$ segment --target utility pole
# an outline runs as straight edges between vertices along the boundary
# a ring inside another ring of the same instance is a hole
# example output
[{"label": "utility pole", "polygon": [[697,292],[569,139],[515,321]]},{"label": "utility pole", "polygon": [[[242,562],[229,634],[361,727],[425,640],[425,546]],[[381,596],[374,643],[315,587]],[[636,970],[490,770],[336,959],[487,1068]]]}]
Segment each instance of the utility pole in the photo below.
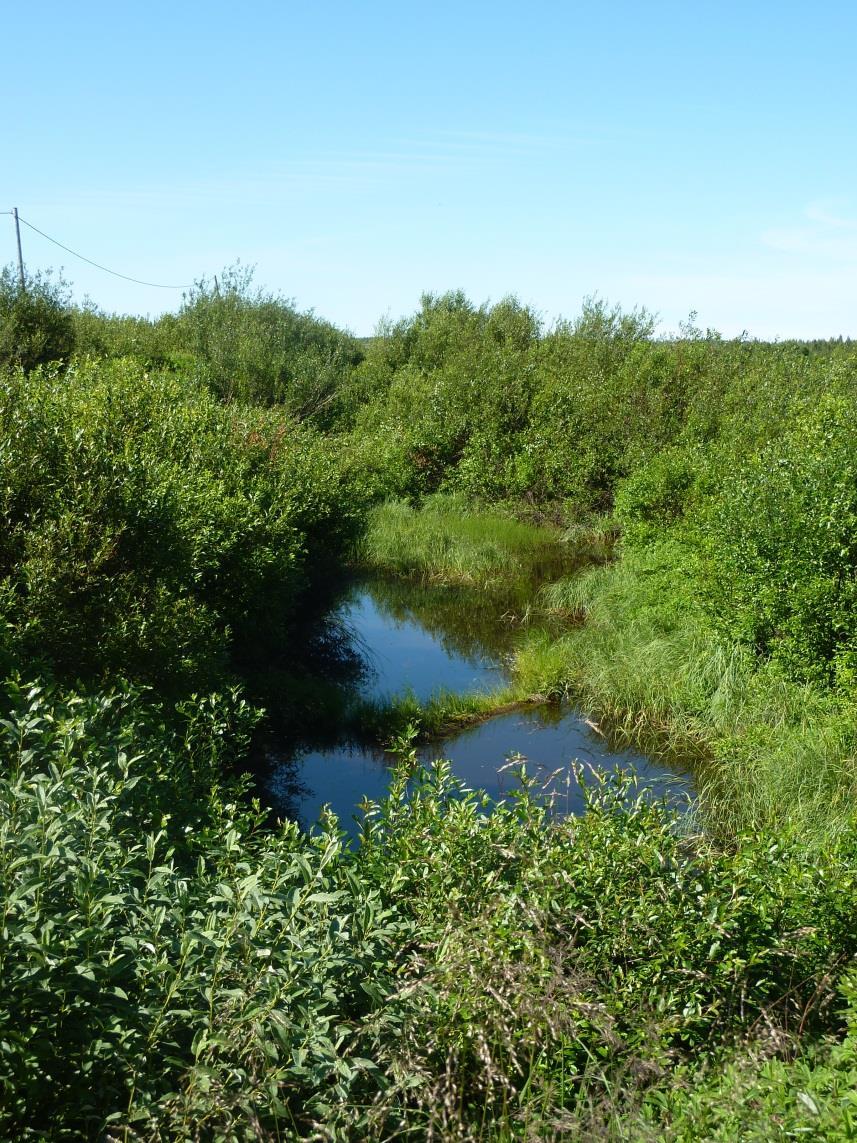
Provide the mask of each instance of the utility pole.
[{"label": "utility pole", "polygon": [[19,281],[21,291],[26,292],[26,286],[22,250],[19,220],[17,206],[12,209],[16,232],[17,246]]}]

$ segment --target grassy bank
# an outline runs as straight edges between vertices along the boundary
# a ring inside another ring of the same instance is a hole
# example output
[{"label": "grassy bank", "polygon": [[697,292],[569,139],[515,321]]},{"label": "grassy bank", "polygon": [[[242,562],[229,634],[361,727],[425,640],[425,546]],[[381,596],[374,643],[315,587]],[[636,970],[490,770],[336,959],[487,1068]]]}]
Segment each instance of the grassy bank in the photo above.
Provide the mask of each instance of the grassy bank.
[{"label": "grassy bank", "polygon": [[[857,712],[849,696],[790,679],[723,635],[699,596],[700,556],[686,544],[675,538],[625,550],[613,563],[584,569],[536,589],[526,608],[528,622],[516,628],[509,685],[488,696],[440,695],[424,705],[406,696],[385,704],[367,703],[356,712],[357,722],[381,741],[416,721],[424,735],[434,736],[535,698],[566,699],[582,707],[618,739],[649,754],[694,766],[702,805],[712,827],[727,834],[739,828],[787,829],[818,838],[846,827],[857,790]],[[500,536],[495,517],[473,510],[468,517],[431,508],[423,512],[395,504],[374,512],[363,553],[378,552],[378,567],[388,572],[394,564],[391,552],[414,552],[413,560],[396,559],[398,574],[451,583],[485,582],[488,593],[538,561],[544,537],[540,530],[509,528],[516,542],[506,559],[500,538],[491,542],[492,562],[472,537]],[[550,615],[562,620],[548,629]]]},{"label": "grassy bank", "polygon": [[440,691],[424,702],[411,693],[398,694],[390,698],[360,700],[349,709],[348,724],[356,737],[386,746],[406,732],[411,727],[415,728],[419,740],[432,740],[450,736],[468,726],[476,725],[492,717],[543,703],[546,697],[536,694],[522,695],[518,686],[512,684],[483,694],[462,694]]},{"label": "grassy bank", "polygon": [[571,561],[571,554],[558,530],[522,522],[511,515],[489,510],[474,512],[462,498],[443,496],[431,498],[419,510],[404,502],[385,503],[374,509],[360,552],[361,562],[374,572],[398,575],[436,584],[474,586],[489,591],[521,580],[527,582],[552,576]]},{"label": "grassy bank", "polygon": [[771,665],[760,664],[746,649],[723,638],[693,595],[686,552],[666,543],[626,554],[618,563],[551,586],[545,593],[545,605],[576,610],[586,620],[557,640],[536,632],[526,636],[515,660],[515,677],[521,687],[576,700],[600,720],[652,754],[691,759],[695,766],[699,790],[711,823],[727,833],[739,827],[795,830],[807,840],[843,829],[850,820],[857,783],[857,712],[852,697],[789,679]]}]

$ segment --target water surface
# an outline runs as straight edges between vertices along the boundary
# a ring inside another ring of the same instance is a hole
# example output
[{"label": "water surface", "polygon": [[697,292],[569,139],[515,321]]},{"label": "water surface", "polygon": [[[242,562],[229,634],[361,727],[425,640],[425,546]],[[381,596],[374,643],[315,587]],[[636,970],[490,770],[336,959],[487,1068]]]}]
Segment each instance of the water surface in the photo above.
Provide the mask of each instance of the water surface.
[{"label": "water surface", "polygon": [[[355,585],[340,605],[340,617],[352,633],[368,665],[357,691],[362,697],[381,698],[411,690],[422,703],[440,690],[490,693],[506,682],[506,663],[531,605],[521,592],[503,597],[458,588],[422,587],[407,582],[371,581]],[[548,784],[558,813],[577,813],[583,808],[583,793],[572,774],[575,761],[602,772],[634,767],[640,782],[657,797],[666,796],[686,805],[690,779],[630,750],[615,750],[581,713],[567,707],[547,705],[503,714],[419,748],[418,756],[426,765],[439,758],[451,759],[453,773],[471,788],[485,790],[494,800],[505,796],[517,783],[511,767],[523,761],[530,776]],[[269,795],[282,812],[298,818],[308,829],[317,821],[323,806],[329,805],[352,834],[358,804],[366,798],[377,800],[386,794],[394,758],[377,747],[345,742],[335,747],[307,748],[275,761],[269,781]]]},{"label": "water surface", "polygon": [[[411,691],[423,703],[441,688],[460,693],[491,690],[503,681],[499,640],[492,645],[490,639],[476,636],[464,613],[446,614],[446,623],[432,630],[428,619],[421,620],[400,596],[401,587],[391,601],[391,585],[381,583],[356,587],[342,605],[341,614],[346,626],[353,631],[368,665],[360,691],[363,696],[378,698]],[[415,588],[415,605],[424,593]]]}]

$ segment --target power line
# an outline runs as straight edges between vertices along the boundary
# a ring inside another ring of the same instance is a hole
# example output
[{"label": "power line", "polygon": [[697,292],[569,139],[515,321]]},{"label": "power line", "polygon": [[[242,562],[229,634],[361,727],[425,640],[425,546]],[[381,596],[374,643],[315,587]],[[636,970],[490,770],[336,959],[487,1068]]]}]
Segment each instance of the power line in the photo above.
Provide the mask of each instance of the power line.
[{"label": "power line", "polygon": [[[22,217],[18,215],[19,220],[31,229],[55,245],[83,261],[102,271],[135,284],[156,288],[179,290],[191,288],[190,286],[180,285],[168,285],[144,281],[120,273],[98,263],[82,255],[50,236]],[[12,214],[12,211],[2,212]]]}]

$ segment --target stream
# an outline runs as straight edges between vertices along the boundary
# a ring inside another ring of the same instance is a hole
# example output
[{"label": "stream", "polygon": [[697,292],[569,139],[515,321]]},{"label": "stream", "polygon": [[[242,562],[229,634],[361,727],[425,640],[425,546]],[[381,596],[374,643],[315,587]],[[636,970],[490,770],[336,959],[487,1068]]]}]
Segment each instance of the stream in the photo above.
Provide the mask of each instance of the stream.
[{"label": "stream", "polygon": [[[340,603],[338,612],[366,663],[357,694],[377,699],[410,691],[422,702],[441,690],[461,693],[492,692],[508,681],[506,662],[521,629],[514,619],[528,606],[524,595],[503,598],[460,588],[422,586],[405,581],[373,579],[355,583]],[[528,775],[542,781],[549,778],[556,813],[579,813],[584,806],[584,794],[571,773],[573,761],[602,772],[633,767],[647,796],[668,798],[680,807],[688,805],[693,793],[691,777],[629,750],[612,750],[606,739],[582,713],[567,705],[543,704],[500,714],[418,747],[418,756],[426,765],[439,758],[451,759],[453,773],[470,788],[483,790],[497,800],[518,785],[510,764],[525,760]],[[394,758],[379,747],[343,742],[333,747],[327,742],[270,758],[266,796],[279,811],[311,829],[325,804],[330,805],[350,834],[356,834],[356,807],[364,798],[379,799],[386,794]]]}]

